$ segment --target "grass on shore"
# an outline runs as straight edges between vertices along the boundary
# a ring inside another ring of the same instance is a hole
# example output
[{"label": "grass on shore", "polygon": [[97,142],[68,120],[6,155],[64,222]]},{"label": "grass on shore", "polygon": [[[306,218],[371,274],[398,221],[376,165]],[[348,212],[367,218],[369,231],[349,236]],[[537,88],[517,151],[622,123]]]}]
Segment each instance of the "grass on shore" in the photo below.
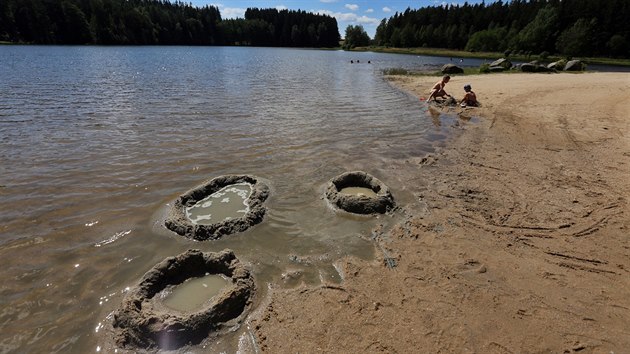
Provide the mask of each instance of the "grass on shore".
[{"label": "grass on shore", "polygon": [[[502,53],[494,52],[472,52],[438,48],[399,48],[371,46],[369,47],[357,47],[351,50],[358,51],[367,51],[388,53],[420,55],[445,57],[464,58],[489,59],[498,59],[506,56]],[[612,65],[623,66],[630,66],[630,59],[624,58],[609,58],[599,57],[597,58],[577,58],[588,64]],[[512,54],[508,57],[512,60],[528,62],[534,60],[542,60],[538,55],[520,55]],[[557,61],[565,58],[560,56],[547,56],[544,61],[549,62]]]},{"label": "grass on shore", "polygon": [[[401,76],[418,76],[441,77],[445,74],[439,70],[419,71],[408,70],[403,68],[389,68],[382,71],[384,75]],[[463,67],[464,72],[457,74],[448,74],[454,76],[481,75],[494,75],[495,73],[480,70],[480,67]],[[505,74],[515,74],[524,73],[523,71],[517,70],[506,70],[498,73]],[[588,71],[557,71],[560,73],[578,75]],[[552,74],[555,72],[524,72],[527,74]]]},{"label": "grass on shore", "polygon": [[[444,75],[440,70],[428,71],[412,71],[402,68],[391,68],[383,70],[383,74],[388,75],[413,76],[438,76],[440,77]],[[463,67],[464,73],[458,74],[450,74],[453,75],[474,75],[487,74],[479,71],[479,67]],[[515,71],[509,71],[509,70],[504,73],[517,72]]]}]

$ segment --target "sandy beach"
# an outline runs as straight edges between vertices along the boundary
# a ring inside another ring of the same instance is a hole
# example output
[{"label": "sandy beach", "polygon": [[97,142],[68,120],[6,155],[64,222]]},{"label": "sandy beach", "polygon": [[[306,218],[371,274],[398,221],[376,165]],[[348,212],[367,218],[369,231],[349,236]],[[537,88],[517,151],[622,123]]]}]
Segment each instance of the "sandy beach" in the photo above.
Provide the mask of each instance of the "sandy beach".
[{"label": "sandy beach", "polygon": [[[378,235],[378,244],[397,262],[391,270],[380,252],[375,262],[346,257],[338,264],[346,277],[341,284],[273,290],[249,323],[263,352],[275,353],[318,352],[355,353],[379,352],[392,353],[525,353],[624,353],[630,349],[630,79],[627,73],[555,74],[501,74],[453,77],[445,90],[461,99],[464,84],[470,83],[482,104],[481,108],[451,109],[458,117],[452,124],[454,140],[432,155],[392,162],[391,173],[406,183],[417,198],[417,206],[403,206],[408,216],[395,229]],[[390,77],[392,84],[417,97],[426,97],[437,77]],[[441,108],[430,108],[428,115],[417,118],[440,120]]]}]

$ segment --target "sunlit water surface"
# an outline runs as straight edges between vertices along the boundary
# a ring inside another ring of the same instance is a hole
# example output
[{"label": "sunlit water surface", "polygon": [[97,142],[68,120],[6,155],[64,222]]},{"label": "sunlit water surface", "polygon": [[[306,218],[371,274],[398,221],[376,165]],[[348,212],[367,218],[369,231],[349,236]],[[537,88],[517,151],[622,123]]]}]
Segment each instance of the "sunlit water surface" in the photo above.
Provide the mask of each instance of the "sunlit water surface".
[{"label": "sunlit water surface", "polygon": [[[386,231],[399,216],[359,217],[333,213],[322,196],[328,180],[346,171],[364,170],[389,185],[399,206],[410,207],[416,199],[410,186],[405,186],[390,167],[392,162],[426,155],[447,137],[449,130],[439,124],[439,118],[428,119],[421,101],[390,86],[382,77],[381,69],[395,67],[417,68],[444,63],[450,59],[332,51],[250,48],[196,47],[63,47],[1,46],[0,51],[0,253],[4,265],[0,271],[0,352],[113,352],[110,336],[111,316],[125,294],[154,264],[191,248],[217,252],[228,247],[253,270],[258,288],[256,304],[264,297],[269,282],[281,287],[342,281],[334,262],[347,255],[370,259],[378,252],[371,239],[372,230],[381,224]],[[270,181],[271,193],[264,222],[246,231],[217,241],[197,242],[174,234],[163,227],[163,217],[170,204],[180,194],[206,180],[224,174],[252,174]],[[234,352],[247,327],[219,339],[212,339],[189,351],[223,350]],[[360,59],[361,64],[350,64],[350,59]]]}]

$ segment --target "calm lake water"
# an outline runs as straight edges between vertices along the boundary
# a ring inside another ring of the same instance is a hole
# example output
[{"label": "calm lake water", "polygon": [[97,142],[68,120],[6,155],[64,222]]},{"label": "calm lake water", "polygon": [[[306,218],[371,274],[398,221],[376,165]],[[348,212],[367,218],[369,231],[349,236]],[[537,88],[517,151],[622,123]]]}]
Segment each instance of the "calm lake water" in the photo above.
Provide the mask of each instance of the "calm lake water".
[{"label": "calm lake water", "polygon": [[[395,67],[418,68],[446,63],[448,58],[308,50],[216,47],[90,47],[0,46],[0,255],[4,265],[0,271],[0,352],[113,352],[108,315],[118,307],[125,292],[156,263],[194,247],[210,252],[230,248],[253,269],[259,290],[257,302],[265,295],[268,283],[281,287],[341,281],[333,263],[347,254],[372,260],[378,250],[371,240],[372,230],[382,224],[385,230],[397,221],[397,215],[371,218],[336,215],[323,200],[323,188],[330,179],[346,171],[365,170],[388,184],[400,206],[412,208],[417,199],[392,170],[391,162],[426,155],[448,136],[450,129],[429,118],[418,98],[396,90],[382,78],[381,69]],[[179,236],[163,228],[163,215],[169,204],[180,194],[210,178],[225,174],[253,174],[270,182],[272,190],[265,221],[245,232],[209,242],[195,242]],[[213,350],[235,351],[246,325],[230,336],[189,349],[193,352]],[[297,269],[297,278],[282,276]],[[467,60],[466,64],[479,65],[479,61]]]}]

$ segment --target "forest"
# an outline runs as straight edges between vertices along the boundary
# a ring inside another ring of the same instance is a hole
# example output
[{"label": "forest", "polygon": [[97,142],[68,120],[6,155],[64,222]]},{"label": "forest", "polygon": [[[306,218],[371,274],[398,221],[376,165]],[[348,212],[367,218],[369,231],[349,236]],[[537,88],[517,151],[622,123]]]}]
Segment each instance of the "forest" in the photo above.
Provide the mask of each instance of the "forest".
[{"label": "forest", "polygon": [[495,52],[511,52],[521,54],[547,55],[556,53],[568,56],[583,56],[630,57],[630,0],[607,0],[603,1],[581,0],[515,0],[506,2],[500,1],[487,3],[426,7],[415,10],[409,9],[388,19],[383,19],[377,28],[373,44],[380,46],[387,46],[404,48],[417,47],[442,48],[472,51]]},{"label": "forest", "polygon": [[222,20],[219,9],[213,6],[197,7],[179,1],[173,2],[165,0],[0,0],[0,41],[18,43],[47,44],[149,45],[241,45],[297,47],[338,47],[340,38],[336,18],[324,15],[317,15],[301,11],[266,9],[247,9],[244,19]]},{"label": "forest", "polygon": [[[241,45],[295,47],[338,47],[340,38],[336,19],[330,16],[313,14],[303,11],[248,8],[243,19],[222,19],[219,9],[214,6],[196,7],[180,1],[156,0],[0,0],[0,42],[45,44],[158,45]],[[486,3],[441,5],[408,10],[381,21],[371,41],[361,26],[347,26],[345,48],[373,45],[405,48],[420,47],[453,49],[477,52],[512,52],[518,54],[615,57],[630,58],[630,0],[514,0],[507,2],[499,1]]]}]

